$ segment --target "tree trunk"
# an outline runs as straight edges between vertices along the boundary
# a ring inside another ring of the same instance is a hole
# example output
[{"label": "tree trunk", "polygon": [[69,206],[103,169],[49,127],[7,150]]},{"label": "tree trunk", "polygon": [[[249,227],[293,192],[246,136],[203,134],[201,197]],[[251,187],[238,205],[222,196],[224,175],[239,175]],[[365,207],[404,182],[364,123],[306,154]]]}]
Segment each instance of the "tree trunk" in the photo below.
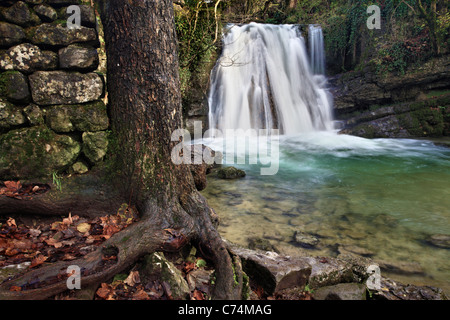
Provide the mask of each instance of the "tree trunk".
[{"label": "tree trunk", "polygon": [[[220,299],[241,299],[242,275],[239,259],[228,250],[214,226],[212,220],[213,212],[195,188],[194,181],[188,165],[175,165],[171,159],[172,148],[179,142],[171,142],[172,131],[182,127],[181,97],[179,87],[177,44],[174,21],[172,0],[99,0],[104,28],[108,66],[107,74],[110,112],[115,143],[113,150],[118,170],[115,186],[120,189],[124,198],[138,209],[142,220],[116,234],[103,244],[103,248],[113,248],[117,254],[117,263],[105,267],[102,258],[105,252],[101,248],[79,260],[70,261],[70,265],[78,265],[83,270],[82,283],[87,286],[103,281],[128,267],[143,255],[159,250],[166,251],[176,251],[189,241],[195,242],[214,264],[216,272],[216,283],[212,297]],[[65,280],[57,282],[48,279],[60,278],[68,263],[63,262],[34,270],[15,280],[0,285],[0,298],[26,298],[30,299],[45,298],[65,290]],[[8,291],[12,285],[25,287],[29,280],[37,277],[41,280],[33,289],[16,292]]]}]

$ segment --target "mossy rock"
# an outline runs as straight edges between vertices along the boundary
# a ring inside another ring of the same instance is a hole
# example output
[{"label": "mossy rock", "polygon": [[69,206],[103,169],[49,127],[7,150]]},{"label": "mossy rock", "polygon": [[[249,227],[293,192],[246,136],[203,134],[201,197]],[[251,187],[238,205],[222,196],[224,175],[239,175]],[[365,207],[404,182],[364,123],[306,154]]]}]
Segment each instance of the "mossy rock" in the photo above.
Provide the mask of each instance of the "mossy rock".
[{"label": "mossy rock", "polygon": [[108,133],[104,131],[98,132],[84,132],[82,136],[83,144],[83,152],[90,162],[94,164],[102,161],[107,152],[108,144],[109,142],[108,137]]},{"label": "mossy rock", "polygon": [[37,126],[35,127],[12,130],[5,134],[0,136],[0,179],[17,179],[45,177],[51,176],[52,172],[61,172],[65,170],[75,162],[81,151],[81,145],[70,136],[56,134],[51,130],[45,126]]},{"label": "mossy rock", "polygon": [[49,107],[47,108],[46,119],[47,125],[53,130],[57,132],[68,132],[77,131],[86,132],[84,131],[93,132],[100,131],[108,129],[109,125],[109,121],[107,113],[106,105],[100,100],[92,103],[73,105],[60,105]]},{"label": "mossy rock", "polygon": [[173,299],[177,300],[189,298],[190,291],[189,287],[180,270],[177,269],[174,264],[167,260],[162,252],[156,252],[146,256],[140,268],[139,272],[144,283],[145,282],[156,280],[163,282],[167,282],[169,284]]},{"label": "mossy rock", "polygon": [[238,169],[234,167],[225,167],[218,170],[217,173],[218,178],[225,179],[236,179],[238,178],[245,177],[246,174],[245,171]]}]

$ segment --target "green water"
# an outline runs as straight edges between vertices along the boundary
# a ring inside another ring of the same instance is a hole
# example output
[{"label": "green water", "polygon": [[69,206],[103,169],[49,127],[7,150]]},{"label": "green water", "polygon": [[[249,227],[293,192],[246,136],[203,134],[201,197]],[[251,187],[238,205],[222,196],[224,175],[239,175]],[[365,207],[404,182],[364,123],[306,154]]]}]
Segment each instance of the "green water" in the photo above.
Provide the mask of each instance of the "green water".
[{"label": "green water", "polygon": [[[425,140],[378,139],[370,140],[331,133],[314,133],[280,138],[279,169],[276,175],[260,176],[261,165],[233,165],[247,171],[247,177],[237,180],[223,180],[216,178],[214,174],[208,175],[208,187],[202,192],[219,216],[221,223],[219,229],[224,238],[246,246],[251,238],[265,238],[283,254],[293,255],[336,256],[347,253],[362,255],[382,264],[395,266],[394,272],[382,271],[382,275],[406,284],[429,285],[440,287],[450,294],[450,249],[433,246],[426,240],[433,234],[450,235],[450,149]],[[293,241],[294,235],[298,230],[315,236],[320,242],[313,248],[303,248]],[[217,150],[221,150],[221,142],[209,144]]]}]

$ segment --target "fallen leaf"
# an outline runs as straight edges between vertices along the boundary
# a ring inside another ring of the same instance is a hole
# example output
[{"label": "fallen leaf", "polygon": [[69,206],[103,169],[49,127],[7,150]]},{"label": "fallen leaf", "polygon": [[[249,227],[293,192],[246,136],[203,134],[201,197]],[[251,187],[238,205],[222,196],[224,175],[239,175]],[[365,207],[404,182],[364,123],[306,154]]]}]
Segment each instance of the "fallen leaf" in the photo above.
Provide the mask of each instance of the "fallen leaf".
[{"label": "fallen leaf", "polygon": [[130,286],[134,286],[135,284],[140,283],[140,279],[139,272],[137,271],[131,271],[129,275],[124,281],[124,283]]},{"label": "fallen leaf", "polygon": [[32,268],[42,264],[49,258],[41,254],[40,254],[35,258],[33,259],[29,267],[30,268]]},{"label": "fallen leaf", "polygon": [[84,222],[85,223],[81,223],[77,225],[77,229],[79,232],[84,234],[85,233],[89,231],[91,227],[92,226],[88,223]]}]

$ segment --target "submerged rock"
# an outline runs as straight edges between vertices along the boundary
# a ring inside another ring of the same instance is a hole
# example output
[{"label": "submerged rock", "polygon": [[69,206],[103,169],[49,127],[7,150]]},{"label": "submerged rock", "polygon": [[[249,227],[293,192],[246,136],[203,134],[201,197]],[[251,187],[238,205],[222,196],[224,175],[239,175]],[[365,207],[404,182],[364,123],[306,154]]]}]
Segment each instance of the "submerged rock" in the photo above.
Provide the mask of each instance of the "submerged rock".
[{"label": "submerged rock", "polygon": [[307,233],[300,231],[296,231],[293,237],[294,243],[302,247],[307,248],[312,248],[316,246],[319,242],[319,239],[316,237]]},{"label": "submerged rock", "polygon": [[222,179],[235,179],[239,178],[247,176],[246,175],[245,171],[238,169],[234,167],[224,167],[226,168],[222,168],[217,171],[217,176]]},{"label": "submerged rock", "polygon": [[428,236],[427,242],[437,247],[442,248],[450,249],[450,235],[440,234],[436,234],[429,237]]}]

